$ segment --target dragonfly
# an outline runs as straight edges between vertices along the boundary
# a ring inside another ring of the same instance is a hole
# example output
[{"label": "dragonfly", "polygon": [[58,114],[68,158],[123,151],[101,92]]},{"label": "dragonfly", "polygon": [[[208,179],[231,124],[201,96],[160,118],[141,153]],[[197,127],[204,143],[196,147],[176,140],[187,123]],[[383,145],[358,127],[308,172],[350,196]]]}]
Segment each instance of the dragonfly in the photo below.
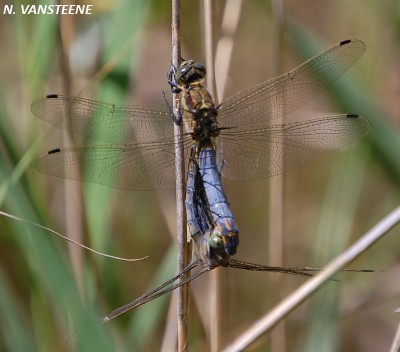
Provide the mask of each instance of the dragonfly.
[{"label": "dragonfly", "polygon": [[[208,201],[208,197],[201,173],[201,166],[198,161],[202,158],[202,153],[208,154],[216,150],[212,148],[208,150],[204,149],[200,150],[200,156],[198,148],[193,145],[188,166],[185,203],[187,215],[187,221],[188,231],[192,240],[192,258],[189,264],[178,274],[157,287],[127,304],[116,309],[109,314],[103,319],[103,324],[123,314],[166,294],[183,285],[195,279],[201,275],[218,267],[228,267],[251,271],[259,271],[289,274],[310,277],[321,269],[308,267],[285,267],[271,266],[247,262],[234,259],[226,252],[222,234],[215,222]],[[344,269],[340,271],[361,272],[373,272],[373,270],[368,270]],[[216,164],[211,163],[207,166],[215,169],[217,173]],[[219,192],[214,187],[211,192]]]},{"label": "dragonfly", "polygon": [[199,170],[204,188],[205,198],[212,217],[222,236],[222,240],[224,244],[225,252],[229,255],[235,255],[239,241],[239,232],[233,215],[226,198],[224,190],[222,186],[220,170],[218,170],[216,157],[214,139],[219,136],[221,130],[217,121],[217,109],[210,94],[203,83],[206,75],[206,70],[203,65],[191,60],[182,62],[178,70],[173,75],[174,69],[172,66],[172,72],[169,76],[173,78],[169,83],[173,92],[179,93],[180,99],[179,112],[175,122],[179,124],[184,121],[193,141],[192,154],[195,149],[195,156],[191,155],[191,157],[196,159],[199,164]]},{"label": "dragonfly", "polygon": [[[357,115],[335,115],[299,122],[290,122],[283,124],[273,124],[274,119],[285,116],[313,99],[346,72],[365,50],[365,44],[359,40],[345,40],[315,56],[290,72],[238,93],[216,106],[203,84],[206,73],[204,66],[191,60],[185,61],[179,68],[171,85],[181,92],[181,109],[178,117],[173,116],[168,107],[130,106],[120,106],[77,97],[51,95],[33,102],[31,109],[36,116],[54,125],[105,143],[53,149],[38,159],[36,166],[39,171],[55,176],[98,183],[117,188],[140,190],[169,189],[175,186],[175,169],[174,148],[178,143],[183,145],[187,164],[193,143],[201,147],[210,140],[215,151],[215,160],[219,175],[238,180],[246,180],[272,176],[295,169],[318,157],[352,144],[367,134],[372,129],[367,119]],[[238,242],[238,230],[229,217],[219,217],[214,208],[212,215],[219,228],[227,231],[223,236],[226,254],[235,254]],[[174,139],[171,117],[178,123],[183,122],[186,131],[180,139]],[[230,227],[226,227],[225,219],[229,219]]]},{"label": "dragonfly", "polygon": [[264,271],[285,273],[304,276],[312,276],[313,272],[319,271],[319,269],[304,267],[276,267],[250,263],[234,259],[225,251],[223,236],[216,225],[209,205],[202,177],[200,171],[198,150],[193,145],[188,165],[185,206],[186,206],[188,230],[192,241],[192,258],[189,264],[178,274],[157,287],[127,304],[116,309],[102,319],[104,323],[172,291],[178,287],[182,286],[195,279],[206,272],[222,266],[254,271]]}]

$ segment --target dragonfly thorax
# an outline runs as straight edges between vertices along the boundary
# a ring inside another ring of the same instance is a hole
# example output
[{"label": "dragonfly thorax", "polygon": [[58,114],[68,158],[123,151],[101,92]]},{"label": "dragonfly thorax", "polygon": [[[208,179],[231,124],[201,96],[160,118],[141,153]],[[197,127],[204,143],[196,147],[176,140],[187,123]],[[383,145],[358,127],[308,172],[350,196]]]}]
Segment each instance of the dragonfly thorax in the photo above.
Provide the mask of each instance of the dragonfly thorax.
[{"label": "dragonfly thorax", "polygon": [[199,110],[196,114],[192,114],[191,119],[191,123],[192,131],[191,135],[193,140],[201,142],[218,136],[220,132],[217,122],[216,118],[216,114],[212,111],[208,110]]},{"label": "dragonfly thorax", "polygon": [[181,104],[181,113],[187,124],[194,140],[200,141],[218,136],[220,131],[217,122],[217,109],[213,101],[211,96],[205,87],[201,85],[191,86],[182,90],[180,94]]}]

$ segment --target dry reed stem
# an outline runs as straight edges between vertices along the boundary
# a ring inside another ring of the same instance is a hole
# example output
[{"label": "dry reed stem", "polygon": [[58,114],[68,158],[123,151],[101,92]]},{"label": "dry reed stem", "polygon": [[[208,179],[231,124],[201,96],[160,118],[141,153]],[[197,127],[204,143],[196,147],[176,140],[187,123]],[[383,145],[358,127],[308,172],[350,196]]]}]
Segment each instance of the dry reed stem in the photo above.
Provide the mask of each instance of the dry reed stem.
[{"label": "dry reed stem", "polygon": [[[208,72],[207,86],[214,99],[216,105],[223,100],[231,61],[234,41],[233,38],[238,26],[241,10],[242,0],[228,0],[225,5],[221,29],[221,36],[217,44],[215,57],[214,58],[213,35],[212,22],[213,18],[212,7],[212,0],[205,0],[205,36],[206,64]],[[217,269],[210,273],[210,343],[210,352],[221,351],[221,283],[221,271]]]},{"label": "dry reed stem", "polygon": [[[210,351],[215,352],[220,351],[221,338],[221,284],[220,286],[221,278],[221,271],[217,269],[212,271],[209,276],[210,280],[209,297],[209,321]],[[215,76],[213,36],[214,32],[213,28],[214,12],[214,8],[215,4],[213,4],[212,0],[204,0],[204,14],[205,50],[207,73],[207,88],[214,99],[214,103],[218,106],[218,98],[216,88]]]},{"label": "dry reed stem", "polygon": [[[183,145],[179,143],[175,143],[176,186],[177,216],[177,240],[178,244],[177,265],[177,272],[183,271],[187,264],[187,250],[186,227],[186,217],[184,209],[184,195],[185,191],[184,187],[185,183],[184,176],[184,156]],[[187,351],[188,347],[187,308],[187,300],[188,284],[178,288],[177,320],[178,328],[178,351]],[[171,26],[172,32],[171,38],[172,42],[172,63],[175,67],[179,67],[181,55],[180,30],[180,0],[172,0],[172,22]],[[183,131],[182,126],[174,124],[174,132],[175,142],[181,138]],[[177,94],[173,94],[173,107],[174,113],[177,113],[178,107]]]},{"label": "dry reed stem", "polygon": [[[284,196],[284,175],[282,174],[271,178],[269,182],[269,219],[268,248],[268,254],[269,262],[275,266],[283,266],[283,248],[284,226],[284,206],[283,202]],[[271,3],[272,10],[273,30],[273,67],[273,76],[278,76],[282,74],[283,41],[284,21],[284,10],[282,0],[273,0]],[[270,342],[272,351],[280,351],[284,352],[286,349],[285,343],[286,339],[285,326],[283,320],[271,334]],[[282,287],[282,276],[278,275],[271,278],[274,286],[279,289],[270,292],[276,302],[282,300],[282,293],[279,287]],[[275,123],[284,124],[284,117],[279,117]],[[283,151],[280,149],[280,162],[283,163]]]},{"label": "dry reed stem", "polygon": [[355,259],[385,235],[391,229],[400,222],[400,207],[398,207],[378,223],[369,231],[365,234],[354,244],[335,258],[324,267],[320,273],[310,279],[268,313],[255,322],[248,330],[243,333],[231,344],[224,349],[224,352],[242,351],[263,334],[271,329],[297,307],[308,298],[330,279],[336,272],[348,265]]},{"label": "dry reed stem", "polygon": [[[82,191],[82,187],[80,183],[68,180],[64,180],[65,204],[65,224],[66,237],[71,238],[74,242],[83,243],[83,221],[82,217],[84,213],[83,208]],[[58,15],[60,47],[60,63],[63,81],[64,94],[70,96],[72,92],[73,81],[71,73],[68,55],[69,50],[75,34],[75,22],[73,16],[67,16],[68,18]],[[75,279],[82,297],[85,297],[84,289],[83,266],[83,249],[68,242],[68,251],[71,264]],[[65,144],[70,145],[74,144],[74,139],[72,134],[69,129],[63,130],[63,137]],[[70,113],[68,118],[71,119]]]},{"label": "dry reed stem", "polygon": [[216,77],[216,94],[219,98],[223,102],[227,81],[232,56],[234,41],[234,35],[237,31],[242,5],[242,0],[227,0],[224,10],[223,18],[221,28],[221,36],[217,43],[215,61],[215,65],[216,69],[215,73]]},{"label": "dry reed stem", "polygon": [[164,330],[162,343],[160,348],[160,352],[168,352],[172,351],[176,349],[176,345],[177,327],[174,323],[176,319],[177,303],[177,297],[176,292],[173,292],[170,299],[169,304],[165,327]]},{"label": "dry reed stem", "polygon": [[[391,346],[389,352],[398,352],[400,349],[400,322],[397,328],[396,333],[395,335]],[[399,313],[400,311],[398,308],[397,310],[396,308],[395,313]]]}]

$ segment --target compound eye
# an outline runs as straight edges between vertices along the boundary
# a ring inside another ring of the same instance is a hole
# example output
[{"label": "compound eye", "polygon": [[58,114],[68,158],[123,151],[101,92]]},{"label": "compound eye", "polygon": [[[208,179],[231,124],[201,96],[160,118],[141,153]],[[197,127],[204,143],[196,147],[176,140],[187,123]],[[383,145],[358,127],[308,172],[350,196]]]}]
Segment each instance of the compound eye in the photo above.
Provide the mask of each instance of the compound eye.
[{"label": "compound eye", "polygon": [[202,73],[203,76],[207,75],[206,74],[206,70],[205,66],[199,63],[193,63],[192,66],[199,72],[197,73]]},{"label": "compound eye", "polygon": [[224,245],[221,233],[216,229],[214,229],[209,238],[209,244],[210,248],[217,249],[224,249]]},{"label": "compound eye", "polygon": [[195,65],[194,60],[188,60],[184,61],[180,64],[179,71],[184,72],[185,72],[189,69],[194,65]]},{"label": "compound eye", "polygon": [[201,64],[197,63],[193,60],[188,60],[182,62],[177,72],[175,77],[177,82],[183,85],[190,85],[196,83],[200,83],[204,80],[206,73],[205,67]]},{"label": "compound eye", "polygon": [[186,77],[191,68],[192,68],[193,60],[186,60],[188,61],[183,61],[180,66],[176,73],[176,75],[175,77],[177,82],[181,83],[181,84],[186,82],[187,81],[187,77]]}]

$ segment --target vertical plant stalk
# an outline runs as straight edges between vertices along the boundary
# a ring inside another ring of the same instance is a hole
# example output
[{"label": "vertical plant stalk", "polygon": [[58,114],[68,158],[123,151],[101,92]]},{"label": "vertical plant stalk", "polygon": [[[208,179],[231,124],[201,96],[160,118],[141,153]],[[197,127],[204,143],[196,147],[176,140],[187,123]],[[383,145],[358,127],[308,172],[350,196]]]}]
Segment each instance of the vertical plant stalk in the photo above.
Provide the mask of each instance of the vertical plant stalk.
[{"label": "vertical plant stalk", "polygon": [[[187,258],[188,252],[187,248],[186,227],[186,215],[184,209],[184,195],[185,191],[184,187],[185,183],[184,176],[185,172],[184,154],[183,145],[177,142],[183,134],[183,129],[182,124],[178,125],[174,124],[175,150],[176,180],[177,223],[177,241],[178,245],[177,266],[178,272],[182,271],[187,265]],[[187,328],[188,318],[187,314],[188,308],[188,284],[178,288],[177,297],[178,295],[177,314],[178,344],[178,351],[187,351],[188,347],[188,326]],[[180,66],[181,54],[180,31],[180,0],[172,0],[172,23],[171,27],[172,31],[172,63],[176,68]],[[179,101],[177,95],[173,93],[173,109],[175,114],[177,114]]]},{"label": "vertical plant stalk", "polygon": [[[65,200],[65,216],[66,236],[74,241],[81,243],[83,242],[82,225],[82,213],[83,215],[81,184],[68,180],[64,180]],[[68,96],[72,94],[72,80],[68,56],[69,49],[74,36],[75,24],[75,20],[74,16],[65,16],[59,15],[58,18],[60,42],[60,63],[63,80],[64,93]],[[68,242],[68,251],[76,282],[82,297],[84,297],[83,270],[83,249]],[[73,136],[69,131],[72,129],[67,129],[63,131],[63,140],[69,145],[73,145]],[[70,119],[69,117],[68,124]]]},{"label": "vertical plant stalk", "polygon": [[[283,210],[284,206],[283,202],[284,194],[284,175],[278,175],[269,179],[269,218],[268,248],[269,252],[268,257],[271,265],[278,266],[283,266],[283,241],[284,227]],[[274,30],[273,33],[273,77],[278,76],[282,74],[283,40],[284,15],[283,4],[282,0],[274,0],[271,2],[272,10],[272,17]],[[285,326],[283,320],[271,334],[271,351],[285,351]],[[281,290],[282,276],[278,275],[271,278],[277,290],[271,293],[274,297],[276,302],[281,300]],[[280,161],[282,168],[284,161],[283,159],[284,155],[283,150],[280,150]],[[277,117],[277,123],[284,124],[283,117]]]},{"label": "vertical plant stalk", "polygon": [[378,223],[351,246],[328,263],[322,270],[322,271],[310,279],[296,290],[272,310],[259,319],[230,345],[223,352],[227,352],[242,351],[262,335],[272,329],[278,323],[287,316],[301,304],[332,278],[333,275],[348,265],[359,256],[366,251],[400,222],[400,206],[395,209]]},{"label": "vertical plant stalk", "polygon": [[[216,47],[214,62],[212,17],[212,0],[205,0],[205,17],[206,63],[208,71],[208,87],[215,101],[216,105],[223,100],[231,61],[234,43],[234,36],[238,27],[242,5],[242,0],[226,0],[220,32],[221,34]],[[221,313],[221,274],[220,269],[216,269],[211,272],[210,293],[210,350],[213,352],[221,350]]]},{"label": "vertical plant stalk", "polygon": [[[210,274],[209,304],[210,318],[209,325],[210,347],[210,352],[216,352],[220,351],[221,321],[221,272],[219,268],[214,269]],[[204,0],[204,15],[205,49],[207,73],[207,88],[214,99],[215,105],[218,105],[218,98],[216,88],[214,58],[214,47],[213,32],[214,8],[215,4],[213,4],[212,0]]]},{"label": "vertical plant stalk", "polygon": [[238,26],[243,0],[227,0],[225,5],[221,28],[221,36],[216,47],[215,64],[216,69],[215,73],[216,77],[216,81],[217,95],[220,101],[223,101],[226,88],[227,80],[231,62],[234,43],[234,36]]}]

